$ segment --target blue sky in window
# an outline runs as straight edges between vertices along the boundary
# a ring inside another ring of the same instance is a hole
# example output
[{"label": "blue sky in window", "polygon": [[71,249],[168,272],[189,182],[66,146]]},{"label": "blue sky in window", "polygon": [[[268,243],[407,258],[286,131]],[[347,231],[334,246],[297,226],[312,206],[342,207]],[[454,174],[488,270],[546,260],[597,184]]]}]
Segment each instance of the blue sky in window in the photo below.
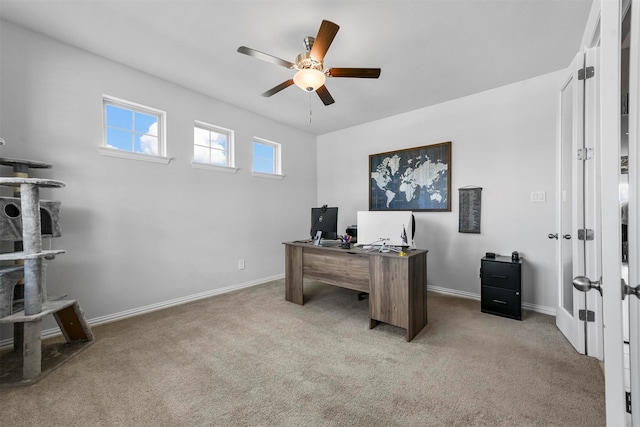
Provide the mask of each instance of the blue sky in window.
[{"label": "blue sky in window", "polygon": [[106,142],[107,147],[123,150],[154,155],[158,155],[158,120],[156,116],[133,111],[108,104],[106,108],[107,141]]},{"label": "blue sky in window", "polygon": [[272,146],[255,142],[253,144],[253,170],[256,172],[275,174],[274,165],[275,150]]}]

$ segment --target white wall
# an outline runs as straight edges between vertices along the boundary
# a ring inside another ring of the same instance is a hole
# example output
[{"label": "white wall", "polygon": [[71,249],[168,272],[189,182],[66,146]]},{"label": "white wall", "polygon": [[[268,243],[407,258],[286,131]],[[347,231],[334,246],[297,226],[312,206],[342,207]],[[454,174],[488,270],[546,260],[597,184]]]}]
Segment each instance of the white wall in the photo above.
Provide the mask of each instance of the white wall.
[{"label": "white wall", "polygon": [[[32,170],[32,175],[65,181],[65,189],[42,190],[42,198],[62,200],[61,221],[62,237],[52,241],[53,248],[66,249],[67,253],[48,263],[47,282],[50,294],[66,293],[79,301],[88,319],[104,318],[151,305],[281,276],[284,270],[284,249],[281,243],[308,235],[309,209],[316,203],[316,137],[310,135],[102,58],[40,36],[3,21],[1,27],[0,134],[8,143],[0,149],[0,156],[44,161],[54,166],[48,170]],[[106,94],[167,111],[168,155],[175,159],[166,165],[102,156],[98,149],[102,140],[102,94]],[[191,168],[194,119],[235,130],[237,175]],[[284,181],[251,177],[251,140],[254,135],[282,144]],[[0,174],[11,176],[11,168],[2,166]],[[238,261],[246,259],[246,269],[238,270]]]},{"label": "white wall", "polygon": [[[474,95],[318,137],[318,203],[339,206],[340,228],[356,223],[356,210],[368,210],[368,155],[448,141],[452,141],[452,212],[416,212],[416,246],[428,250],[428,285],[479,298],[480,289],[479,270],[481,257],[488,251],[506,255],[516,250],[524,257],[523,300],[526,306],[544,312],[555,313],[556,297],[554,262],[555,243],[546,236],[556,232],[554,219],[555,199],[555,141],[557,92],[561,71]],[[458,189],[469,185],[482,187],[481,235],[458,233]],[[546,203],[530,202],[532,191],[546,191]]]}]

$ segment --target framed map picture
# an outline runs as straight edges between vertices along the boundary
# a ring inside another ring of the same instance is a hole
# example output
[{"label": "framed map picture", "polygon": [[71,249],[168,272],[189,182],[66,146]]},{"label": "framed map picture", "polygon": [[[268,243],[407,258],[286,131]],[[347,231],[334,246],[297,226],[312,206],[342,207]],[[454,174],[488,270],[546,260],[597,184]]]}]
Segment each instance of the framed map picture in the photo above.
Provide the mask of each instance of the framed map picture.
[{"label": "framed map picture", "polygon": [[450,195],[451,191],[451,141],[437,144],[383,153],[369,155],[369,210],[451,211]]}]

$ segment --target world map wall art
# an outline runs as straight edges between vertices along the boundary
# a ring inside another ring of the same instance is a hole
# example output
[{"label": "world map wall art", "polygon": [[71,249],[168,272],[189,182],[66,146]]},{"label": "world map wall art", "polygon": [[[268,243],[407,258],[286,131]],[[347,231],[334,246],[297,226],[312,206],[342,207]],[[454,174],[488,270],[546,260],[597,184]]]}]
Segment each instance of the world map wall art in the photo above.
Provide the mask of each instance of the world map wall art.
[{"label": "world map wall art", "polygon": [[370,155],[369,160],[369,210],[451,211],[450,195],[451,191],[451,141],[442,143]]}]

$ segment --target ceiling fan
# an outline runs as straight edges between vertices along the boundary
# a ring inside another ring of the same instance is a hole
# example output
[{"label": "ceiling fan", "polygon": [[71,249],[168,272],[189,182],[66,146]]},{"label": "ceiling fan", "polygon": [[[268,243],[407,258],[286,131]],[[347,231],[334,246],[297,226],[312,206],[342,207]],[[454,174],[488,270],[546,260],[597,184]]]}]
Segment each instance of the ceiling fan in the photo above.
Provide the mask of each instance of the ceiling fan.
[{"label": "ceiling fan", "polygon": [[323,20],[315,38],[309,36],[304,39],[305,51],[299,54],[294,63],[279,58],[245,46],[238,47],[237,52],[291,69],[297,70],[293,78],[282,83],[263,93],[262,96],[269,97],[294,84],[308,92],[316,92],[325,105],[332,105],[335,101],[324,84],[327,77],[358,78],[379,78],[381,68],[334,68],[324,69],[324,57],[339,29],[338,25],[327,20]]}]

